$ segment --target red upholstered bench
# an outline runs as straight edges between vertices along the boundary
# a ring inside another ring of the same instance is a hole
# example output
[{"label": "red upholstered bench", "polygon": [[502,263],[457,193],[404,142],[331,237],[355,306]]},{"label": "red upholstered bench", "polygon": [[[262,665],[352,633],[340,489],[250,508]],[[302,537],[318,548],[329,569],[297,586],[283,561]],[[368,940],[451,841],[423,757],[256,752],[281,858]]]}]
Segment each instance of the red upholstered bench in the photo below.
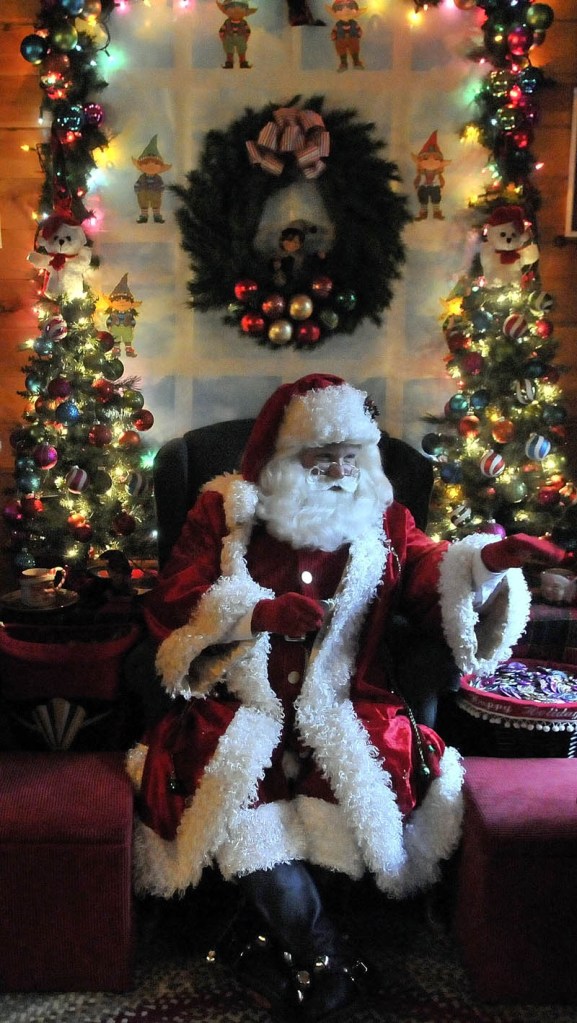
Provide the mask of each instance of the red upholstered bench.
[{"label": "red upholstered bench", "polygon": [[133,929],[131,885],[133,794],[124,769],[122,753],[27,753],[1,752],[0,765],[0,991],[51,990],[122,990],[131,986]]},{"label": "red upholstered bench", "polygon": [[552,1003],[577,999],[577,971],[574,964],[577,945],[577,760],[569,758],[517,759],[467,757],[466,762],[464,834],[459,858],[454,925],[461,955],[476,994],[481,1000]]}]

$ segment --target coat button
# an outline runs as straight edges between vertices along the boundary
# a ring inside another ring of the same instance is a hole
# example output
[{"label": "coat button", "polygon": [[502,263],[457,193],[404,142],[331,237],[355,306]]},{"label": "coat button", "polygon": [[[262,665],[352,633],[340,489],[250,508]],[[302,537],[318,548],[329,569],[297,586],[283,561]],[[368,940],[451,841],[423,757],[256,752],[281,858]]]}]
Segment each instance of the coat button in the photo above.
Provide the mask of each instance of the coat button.
[{"label": "coat button", "polygon": [[300,680],[301,676],[298,671],[290,671],[287,677],[289,683],[293,685],[297,684]]}]

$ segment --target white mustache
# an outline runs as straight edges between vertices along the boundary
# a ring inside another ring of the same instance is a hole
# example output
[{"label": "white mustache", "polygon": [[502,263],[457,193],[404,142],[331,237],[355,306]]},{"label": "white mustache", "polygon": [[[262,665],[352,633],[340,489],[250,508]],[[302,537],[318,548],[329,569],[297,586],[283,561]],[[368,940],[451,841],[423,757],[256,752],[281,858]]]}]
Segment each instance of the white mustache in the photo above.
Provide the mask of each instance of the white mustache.
[{"label": "white mustache", "polygon": [[307,485],[313,489],[320,491],[324,491],[336,488],[341,489],[349,493],[354,493],[358,487],[359,479],[359,474],[358,470],[354,475],[345,475],[339,478],[335,477],[331,477],[321,473],[315,466],[308,473],[306,477]]}]

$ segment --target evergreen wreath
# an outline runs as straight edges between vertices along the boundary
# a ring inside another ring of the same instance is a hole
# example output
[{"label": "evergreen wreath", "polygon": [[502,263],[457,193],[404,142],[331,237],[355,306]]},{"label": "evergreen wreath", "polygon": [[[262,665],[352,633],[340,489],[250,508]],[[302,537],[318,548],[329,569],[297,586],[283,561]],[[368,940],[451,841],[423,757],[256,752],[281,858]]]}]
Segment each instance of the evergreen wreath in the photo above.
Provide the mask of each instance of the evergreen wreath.
[{"label": "evergreen wreath", "polygon": [[263,345],[276,346],[290,343],[300,348],[323,341],[336,332],[351,334],[365,318],[380,325],[382,311],[391,304],[393,280],[399,279],[406,252],[401,237],[404,225],[410,220],[406,197],[395,190],[401,176],[396,164],[379,156],[386,143],[374,136],[374,124],[359,122],[353,109],[323,111],[324,96],[314,96],[301,104],[299,95],[291,100],[288,107],[319,114],[330,137],[330,151],[315,182],[331,223],[334,239],[324,260],[283,283],[271,273],[271,259],[255,248],[254,240],[268,199],[280,190],[304,178],[292,153],[285,158],[282,173],[269,173],[248,161],[247,148],[281,108],[269,103],[258,111],[249,108],[225,130],[208,131],[198,169],[188,172],[186,186],[171,186],[181,202],[176,211],[183,248],[188,254],[192,277],[187,284],[191,307],[201,310],[224,309],[223,321]]}]

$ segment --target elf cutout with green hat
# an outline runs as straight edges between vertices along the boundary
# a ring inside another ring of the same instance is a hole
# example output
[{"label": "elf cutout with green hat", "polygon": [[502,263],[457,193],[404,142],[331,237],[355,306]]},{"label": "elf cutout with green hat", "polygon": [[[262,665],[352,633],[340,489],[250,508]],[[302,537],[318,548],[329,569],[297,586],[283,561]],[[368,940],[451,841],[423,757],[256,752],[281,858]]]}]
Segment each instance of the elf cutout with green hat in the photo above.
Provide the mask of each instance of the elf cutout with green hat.
[{"label": "elf cutout with green hat", "polygon": [[124,345],[124,352],[127,357],[136,357],[136,351],[134,347],[134,334],[138,309],[142,302],[135,299],[128,284],[128,274],[124,274],[108,297],[108,305],[106,309],[106,327],[114,337],[115,343],[111,353],[116,356],[120,355],[121,345]]},{"label": "elf cutout with green hat", "polygon": [[159,152],[157,142],[158,136],[154,135],[138,158],[132,158],[133,165],[141,172],[134,186],[140,210],[140,215],[136,223],[147,223],[150,209],[152,211],[154,223],[165,223],[161,213],[162,196],[165,186],[161,175],[173,166],[165,162]]}]

